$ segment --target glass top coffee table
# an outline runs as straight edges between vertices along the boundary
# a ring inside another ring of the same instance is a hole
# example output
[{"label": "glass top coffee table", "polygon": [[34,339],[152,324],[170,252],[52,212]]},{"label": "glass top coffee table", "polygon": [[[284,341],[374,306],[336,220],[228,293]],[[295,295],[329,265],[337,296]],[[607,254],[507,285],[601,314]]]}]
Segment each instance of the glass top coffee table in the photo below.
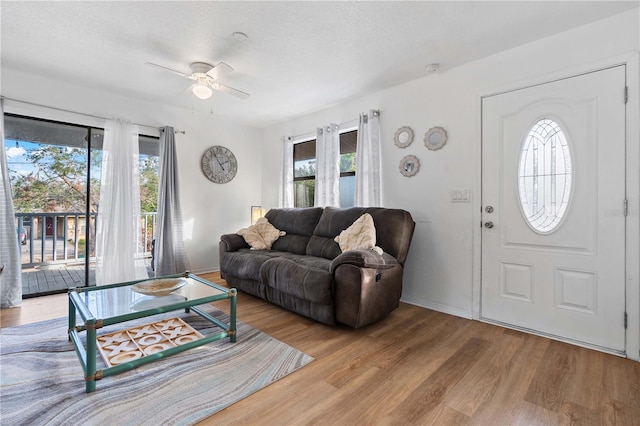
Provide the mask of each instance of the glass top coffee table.
[{"label": "glass top coffee table", "polygon": [[[73,288],[69,290],[69,338],[73,343],[85,374],[86,392],[93,392],[96,387],[96,380],[130,370],[144,364],[199,346],[229,337],[231,343],[236,341],[236,289],[223,287],[186,272],[182,274],[94,287]],[[97,371],[97,329],[111,325],[183,309],[187,312],[193,311],[223,330],[221,332],[179,345],[120,364]],[[197,306],[225,299],[230,299],[230,318],[228,325],[197,307]],[[82,341],[80,334],[86,332],[86,346]],[[77,315],[82,321],[82,325],[75,326]]]}]

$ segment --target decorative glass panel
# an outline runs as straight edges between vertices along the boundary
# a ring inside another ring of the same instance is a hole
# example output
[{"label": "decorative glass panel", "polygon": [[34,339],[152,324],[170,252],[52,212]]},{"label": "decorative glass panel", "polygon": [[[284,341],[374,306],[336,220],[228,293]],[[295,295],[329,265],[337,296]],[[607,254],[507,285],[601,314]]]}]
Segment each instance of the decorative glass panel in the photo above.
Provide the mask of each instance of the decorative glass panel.
[{"label": "decorative glass panel", "polygon": [[552,120],[544,118],[533,125],[524,143],[521,154],[518,173],[519,195],[522,210],[527,221],[534,230],[540,233],[550,233],[558,227],[566,213],[570,197],[572,185],[572,164],[571,155],[566,136],[559,124]]}]

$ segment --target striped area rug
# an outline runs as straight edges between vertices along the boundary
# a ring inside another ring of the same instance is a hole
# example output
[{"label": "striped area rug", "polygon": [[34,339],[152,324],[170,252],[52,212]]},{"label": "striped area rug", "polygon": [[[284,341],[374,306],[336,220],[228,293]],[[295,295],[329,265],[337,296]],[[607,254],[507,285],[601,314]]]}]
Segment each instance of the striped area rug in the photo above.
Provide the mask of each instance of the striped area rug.
[{"label": "striped area rug", "polygon": [[[242,399],[311,362],[313,358],[258,330],[238,321],[237,344],[229,343],[228,339],[214,342],[124,373],[97,381],[97,391],[86,395],[82,369],[72,344],[66,336],[67,318],[59,318],[52,320],[0,330],[0,421],[2,425],[138,425],[193,424]],[[166,318],[179,316],[196,329],[206,335],[218,329],[195,314],[175,314],[165,314]],[[228,315],[208,305],[203,308],[222,321],[228,321]],[[101,334],[116,330],[116,326],[102,328]],[[125,324],[125,328],[137,324],[133,321]],[[149,322],[149,318],[142,318],[138,323]]]}]

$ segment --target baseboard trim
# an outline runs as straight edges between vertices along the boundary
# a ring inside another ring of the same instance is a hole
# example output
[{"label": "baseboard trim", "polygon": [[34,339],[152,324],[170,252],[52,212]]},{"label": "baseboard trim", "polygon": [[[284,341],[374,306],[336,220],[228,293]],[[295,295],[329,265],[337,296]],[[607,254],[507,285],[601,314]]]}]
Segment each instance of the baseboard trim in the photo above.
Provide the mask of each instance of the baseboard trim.
[{"label": "baseboard trim", "polygon": [[446,305],[426,301],[419,299],[408,297],[401,297],[400,301],[406,303],[418,306],[440,312],[460,317],[467,319],[473,319],[472,312],[463,310]]},{"label": "baseboard trim", "polygon": [[207,273],[218,272],[219,271],[219,267],[218,269],[213,269],[203,268],[205,269],[191,270],[189,271],[190,273],[195,274],[203,274]]}]

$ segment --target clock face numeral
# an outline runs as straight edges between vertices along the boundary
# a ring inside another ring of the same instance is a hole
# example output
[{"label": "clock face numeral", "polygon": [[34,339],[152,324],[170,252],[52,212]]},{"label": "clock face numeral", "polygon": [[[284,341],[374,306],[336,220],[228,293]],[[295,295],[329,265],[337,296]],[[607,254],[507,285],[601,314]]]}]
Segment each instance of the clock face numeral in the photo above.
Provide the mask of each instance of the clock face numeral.
[{"label": "clock face numeral", "polygon": [[201,167],[204,174],[208,179],[215,183],[226,183],[232,180],[235,176],[237,172],[237,161],[233,153],[223,146],[212,146],[206,150],[202,156]]}]

